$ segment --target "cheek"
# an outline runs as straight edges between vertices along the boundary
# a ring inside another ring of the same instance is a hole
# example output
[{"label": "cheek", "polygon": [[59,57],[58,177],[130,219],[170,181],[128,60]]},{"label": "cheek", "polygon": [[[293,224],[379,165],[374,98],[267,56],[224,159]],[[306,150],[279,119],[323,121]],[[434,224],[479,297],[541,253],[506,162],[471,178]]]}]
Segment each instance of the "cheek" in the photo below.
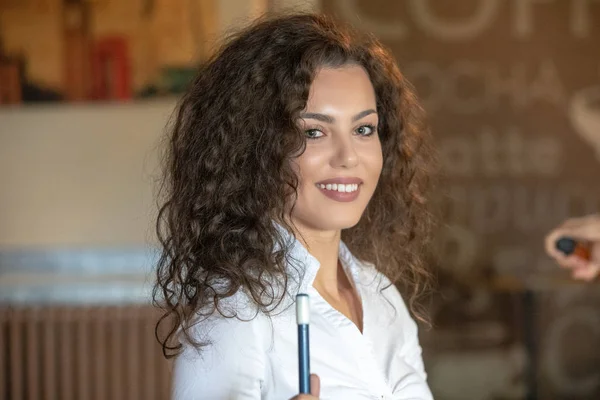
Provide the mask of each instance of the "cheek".
[{"label": "cheek", "polygon": [[307,147],[305,152],[295,160],[295,168],[299,181],[300,188],[301,187],[308,184],[312,184],[319,180],[319,171],[322,171],[323,163],[323,155],[316,152]]},{"label": "cheek", "polygon": [[378,141],[371,149],[363,155],[363,161],[368,173],[372,176],[379,176],[382,170],[383,164],[383,157],[381,145]]},{"label": "cheek", "polygon": [[383,156],[381,152],[381,150],[377,155],[376,159],[374,161],[374,168],[377,172],[379,174],[381,173],[383,166]]},{"label": "cheek", "polygon": [[377,161],[377,166],[379,173],[382,171],[383,165],[383,149],[380,141],[378,141]]}]

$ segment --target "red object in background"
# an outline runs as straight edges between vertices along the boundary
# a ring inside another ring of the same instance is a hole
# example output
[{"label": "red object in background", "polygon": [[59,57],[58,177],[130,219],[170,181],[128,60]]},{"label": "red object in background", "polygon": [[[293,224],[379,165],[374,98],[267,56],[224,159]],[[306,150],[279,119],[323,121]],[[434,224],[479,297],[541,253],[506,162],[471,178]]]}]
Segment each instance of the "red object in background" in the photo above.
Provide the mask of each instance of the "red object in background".
[{"label": "red object in background", "polygon": [[573,255],[574,255],[588,262],[591,258],[591,250],[589,246],[579,243],[578,243],[574,250]]},{"label": "red object in background", "polygon": [[126,40],[120,37],[106,37],[95,42],[92,48],[92,98],[96,100],[127,100],[132,98],[131,87],[130,66],[128,54],[128,48]]}]

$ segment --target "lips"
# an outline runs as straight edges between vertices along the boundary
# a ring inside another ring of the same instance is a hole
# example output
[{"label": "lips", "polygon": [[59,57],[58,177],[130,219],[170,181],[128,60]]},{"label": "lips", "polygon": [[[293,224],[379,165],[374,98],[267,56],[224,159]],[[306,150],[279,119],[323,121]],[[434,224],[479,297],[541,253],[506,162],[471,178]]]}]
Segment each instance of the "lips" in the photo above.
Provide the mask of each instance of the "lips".
[{"label": "lips", "polygon": [[360,192],[360,188],[362,184],[362,180],[358,178],[349,177],[347,178],[333,178],[316,183],[317,188],[326,196],[331,199],[340,202],[350,202],[356,199]]}]

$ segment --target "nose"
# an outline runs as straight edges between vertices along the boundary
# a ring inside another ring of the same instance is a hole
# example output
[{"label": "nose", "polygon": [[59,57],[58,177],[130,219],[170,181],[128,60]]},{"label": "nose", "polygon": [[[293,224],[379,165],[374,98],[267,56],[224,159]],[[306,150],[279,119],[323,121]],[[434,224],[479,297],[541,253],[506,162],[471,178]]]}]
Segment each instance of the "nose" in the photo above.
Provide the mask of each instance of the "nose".
[{"label": "nose", "polygon": [[335,148],[334,155],[332,159],[332,166],[339,168],[352,168],[358,164],[359,158],[355,148],[351,137],[340,137],[335,142]]}]

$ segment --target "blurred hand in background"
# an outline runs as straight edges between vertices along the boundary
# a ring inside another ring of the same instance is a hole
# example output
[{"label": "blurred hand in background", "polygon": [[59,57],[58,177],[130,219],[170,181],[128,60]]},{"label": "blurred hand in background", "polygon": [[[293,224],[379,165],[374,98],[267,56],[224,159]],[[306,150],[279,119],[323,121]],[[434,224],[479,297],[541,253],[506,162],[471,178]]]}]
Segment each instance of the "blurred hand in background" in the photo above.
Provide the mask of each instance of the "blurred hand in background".
[{"label": "blurred hand in background", "polygon": [[[564,268],[571,270],[573,278],[587,281],[591,281],[597,277],[600,273],[600,214],[596,214],[583,217],[568,219],[548,234],[546,238],[545,245],[547,253],[553,258]],[[589,249],[589,259],[586,259],[575,253],[567,255],[557,249],[556,243],[560,238],[571,238]]]}]

